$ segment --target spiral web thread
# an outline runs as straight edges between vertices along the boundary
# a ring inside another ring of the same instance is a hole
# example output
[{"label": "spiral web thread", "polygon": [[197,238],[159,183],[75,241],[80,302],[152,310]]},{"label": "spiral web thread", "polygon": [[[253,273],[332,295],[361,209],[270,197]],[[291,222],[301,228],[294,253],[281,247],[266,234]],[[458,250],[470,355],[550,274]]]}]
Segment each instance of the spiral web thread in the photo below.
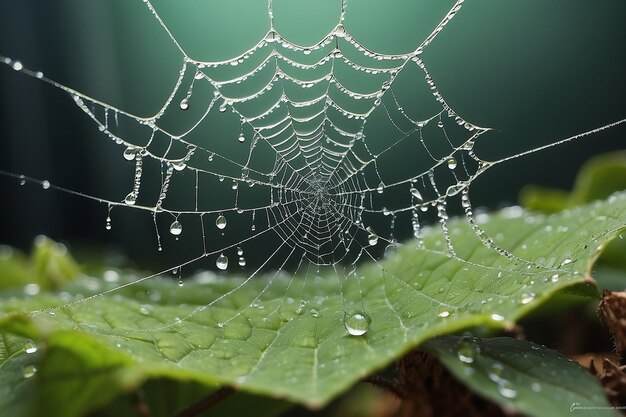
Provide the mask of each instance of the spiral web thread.
[{"label": "spiral web thread", "polygon": [[[124,158],[135,163],[135,174],[123,201],[112,201],[70,191],[108,205],[107,228],[111,228],[111,209],[119,207],[148,211],[154,218],[158,250],[162,248],[157,216],[171,216],[170,234],[182,235],[190,218],[200,219],[203,248],[201,254],[168,271],[178,271],[204,258],[213,258],[218,270],[246,265],[245,249],[262,235],[275,234],[280,242],[238,287],[194,311],[190,317],[241,288],[269,264],[278,262],[281,271],[289,263],[297,265],[295,275],[306,275],[323,267],[331,268],[340,281],[354,276],[359,260],[373,260],[377,265],[381,246],[388,252],[399,246],[395,227],[412,230],[413,239],[406,244],[456,257],[447,224],[447,204],[453,197],[458,199],[474,231],[485,245],[512,259],[517,257],[496,245],[475,222],[468,193],[471,182],[492,166],[523,154],[489,162],[479,158],[473,151],[474,140],[489,130],[463,119],[446,103],[420,56],[427,46],[460,10],[464,0],[457,0],[430,34],[410,54],[381,54],[363,47],[344,26],[347,2],[343,0],[339,19],[333,31],[314,45],[298,45],[282,37],[275,28],[272,1],[268,0],[269,29],[264,38],[243,54],[221,62],[204,62],[187,54],[149,0],[143,2],[180,52],[182,61],[175,85],[159,111],[150,117],[140,117],[86,95],[23,67],[21,62],[1,57],[1,61],[18,71],[45,81],[70,94],[77,106],[91,118],[101,132],[122,148]],[[217,139],[193,136],[211,115],[230,112],[240,120],[240,146],[240,159],[214,149]],[[168,198],[177,176],[193,176],[194,206],[179,208]],[[192,126],[174,131],[161,122],[170,114],[196,108],[202,108]],[[162,179],[157,195],[146,195],[141,188],[147,161],[156,162]],[[447,248],[424,248],[421,225],[434,222],[440,225]],[[226,233],[228,224],[235,221],[247,225],[247,235],[213,249],[211,236]],[[410,100],[420,92],[394,91],[394,81],[400,76],[407,76],[430,102],[426,111]],[[202,198],[201,191],[220,187],[233,195],[234,203],[228,207],[212,206],[212,199]],[[385,168],[395,160],[410,166],[409,173],[387,175]],[[364,79],[369,89],[360,91],[349,85],[351,77]],[[622,121],[551,144],[559,144],[607,128]],[[255,305],[270,286],[278,271],[250,304]],[[258,89],[258,78],[268,78]],[[265,166],[270,154],[273,166]],[[130,124],[135,130],[128,134]]]}]

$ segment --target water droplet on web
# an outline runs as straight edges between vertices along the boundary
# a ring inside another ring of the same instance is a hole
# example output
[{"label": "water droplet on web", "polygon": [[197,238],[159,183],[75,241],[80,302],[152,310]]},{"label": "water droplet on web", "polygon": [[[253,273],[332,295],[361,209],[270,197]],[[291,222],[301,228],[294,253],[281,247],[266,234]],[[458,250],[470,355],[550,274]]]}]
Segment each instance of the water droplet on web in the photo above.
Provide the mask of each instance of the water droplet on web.
[{"label": "water droplet on web", "polygon": [[232,191],[233,190],[237,190],[238,188],[238,183],[235,181],[234,180],[231,186]]},{"label": "water droplet on web", "polygon": [[573,260],[569,258],[566,258],[561,262],[560,267],[562,267],[571,263],[573,263]]},{"label": "water droplet on web", "polygon": [[449,169],[455,169],[457,166],[457,162],[455,158],[452,157],[447,160],[447,165]]},{"label": "water droplet on web", "polygon": [[423,197],[419,191],[419,190],[413,187],[410,190],[410,192],[414,197],[420,201],[423,201]]},{"label": "water droplet on web", "polygon": [[238,140],[241,143],[245,142],[245,137],[243,133],[239,135]]},{"label": "water droplet on web", "polygon": [[219,111],[223,113],[225,112],[227,108],[226,109],[226,105],[222,104],[224,105],[222,105],[219,107]]},{"label": "water droplet on web", "polygon": [[187,98],[183,98],[185,99],[182,99],[179,105],[180,109],[183,110],[183,111],[188,109],[189,107],[189,102]]},{"label": "water droplet on web", "polygon": [[480,346],[474,338],[470,336],[463,336],[459,342],[457,346],[457,356],[460,361],[467,364],[470,364],[474,362],[480,353]]},{"label": "water droplet on web", "polygon": [[45,180],[41,183],[43,189],[45,190],[49,189],[51,184],[50,183],[49,181]]},{"label": "water droplet on web", "polygon": [[550,280],[551,280],[551,282],[555,283],[559,281],[559,276],[560,275],[556,274],[552,276]]},{"label": "water droplet on web", "polygon": [[177,161],[172,163],[173,168],[177,171],[181,171],[185,169],[187,165],[186,164],[184,161]]},{"label": "water droplet on web", "polygon": [[134,147],[128,147],[128,148],[124,150],[123,155],[124,159],[131,161],[131,160],[135,159],[138,149]]},{"label": "water droplet on web", "polygon": [[238,262],[239,266],[244,267],[246,265],[246,261],[244,257],[242,256],[240,256],[238,260]]},{"label": "water droplet on web", "polygon": [[224,216],[220,214],[217,218],[216,221],[216,227],[221,230],[225,228],[227,225],[227,220]]},{"label": "water droplet on web", "polygon": [[182,225],[179,221],[175,220],[170,226],[170,233],[175,236],[177,236],[181,234],[182,232]]},{"label": "water droplet on web", "polygon": [[437,125],[439,128],[443,128],[444,125],[442,121],[440,119],[437,124]]},{"label": "water droplet on web", "polygon": [[24,349],[25,353],[30,354],[36,353],[38,349],[34,342],[32,341],[26,341],[24,345]]},{"label": "water droplet on web", "polygon": [[217,259],[216,261],[216,265],[218,269],[222,270],[226,270],[228,266],[228,259],[222,252]]},{"label": "water droplet on web", "polygon": [[349,334],[353,336],[360,336],[365,334],[369,329],[371,323],[371,319],[366,313],[360,312],[355,312],[350,314],[346,313],[344,315],[344,326]]},{"label": "water droplet on web", "polygon": [[366,229],[368,233],[369,233],[367,239],[368,237],[368,242],[370,246],[375,246],[378,242],[379,237],[378,236],[371,227],[369,227]]},{"label": "water droplet on web", "polygon": [[237,247],[237,255],[242,256],[244,252],[242,248],[241,247]]},{"label": "water droplet on web", "polygon": [[314,318],[318,318],[320,317],[320,313],[316,309],[312,309],[311,308],[310,313]]},{"label": "water droplet on web", "polygon": [[24,175],[20,175],[19,180],[19,184],[23,186],[24,185],[26,184],[26,180]]},{"label": "water droplet on web", "polygon": [[22,374],[24,378],[30,378],[34,376],[37,373],[38,369],[33,365],[26,365],[22,370]]},{"label": "water droplet on web", "polygon": [[16,60],[12,64],[12,68],[17,71],[19,71],[23,69],[23,64],[21,62]]},{"label": "water droplet on web", "polygon": [[382,194],[384,190],[384,184],[381,182],[378,186],[376,190],[379,194]]},{"label": "water droplet on web", "polygon": [[124,200],[125,204],[129,205],[133,205],[136,203],[137,197],[135,193],[134,192],[130,192],[125,198]]}]

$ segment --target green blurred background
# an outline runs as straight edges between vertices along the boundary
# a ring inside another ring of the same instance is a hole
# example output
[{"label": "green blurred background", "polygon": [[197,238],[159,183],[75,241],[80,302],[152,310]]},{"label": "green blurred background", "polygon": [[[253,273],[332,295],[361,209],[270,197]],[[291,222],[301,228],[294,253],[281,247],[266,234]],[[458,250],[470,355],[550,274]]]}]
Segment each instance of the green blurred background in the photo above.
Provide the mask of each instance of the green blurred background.
[{"label": "green blurred background", "polygon": [[[499,158],[555,141],[626,117],[626,1],[616,0],[467,0],[459,14],[424,52],[423,60],[450,106],[467,121],[494,128],[477,142],[476,153],[485,159]],[[102,1],[60,0],[53,2],[0,0],[0,54],[21,60],[25,66],[98,99],[143,116],[158,110],[171,90],[181,64],[181,56],[141,0],[114,0]],[[134,166],[121,157],[122,149],[105,137],[67,95],[47,85],[0,66],[0,169],[49,180],[58,185],[112,200],[121,201],[129,190]],[[139,265],[151,269],[181,261],[202,250],[196,235],[168,247],[163,253],[157,253],[151,216],[131,210],[115,210],[113,230],[105,231],[106,206],[34,186],[20,187],[14,179],[1,177],[0,242],[28,249],[35,235],[43,233],[77,247],[95,248],[102,253],[123,253]],[[224,59],[245,51],[263,37],[269,26],[265,0],[163,1],[153,2],[178,40],[195,58]],[[485,173],[471,188],[475,205],[493,207],[516,202],[520,187],[530,183],[569,189],[581,164],[594,154],[626,148],[626,125],[567,144],[509,162]],[[365,45],[380,52],[411,52],[436,24],[453,2],[440,0],[350,0],[344,26]],[[306,45],[315,43],[337,25],[339,0],[274,0],[276,27],[287,39]],[[234,138],[238,135],[238,119],[226,116],[213,124],[198,141],[225,140],[233,155],[241,152]],[[175,198],[191,198],[188,193],[173,191]],[[411,161],[398,161],[398,167]]]}]

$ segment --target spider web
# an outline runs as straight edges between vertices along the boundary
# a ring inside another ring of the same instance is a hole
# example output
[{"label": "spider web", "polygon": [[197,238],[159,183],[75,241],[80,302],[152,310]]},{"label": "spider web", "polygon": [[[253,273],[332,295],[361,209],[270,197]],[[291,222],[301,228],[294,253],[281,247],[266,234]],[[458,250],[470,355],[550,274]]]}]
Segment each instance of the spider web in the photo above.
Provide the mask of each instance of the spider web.
[{"label": "spider web", "polygon": [[[0,57],[7,66],[64,90],[107,138],[119,145],[122,158],[136,166],[125,196],[117,201],[86,195],[22,176],[21,181],[34,181],[103,203],[107,208],[106,228],[114,228],[113,213],[119,209],[143,210],[153,218],[157,250],[163,250],[162,233],[182,237],[199,228],[203,247],[198,255],[166,271],[181,275],[182,269],[208,258],[215,269],[249,271],[241,287],[271,265],[306,277],[326,268],[340,280],[350,279],[360,261],[377,261],[404,243],[456,257],[454,243],[448,231],[449,205],[460,206],[479,239],[487,246],[509,258],[525,262],[495,243],[476,222],[468,193],[471,183],[489,168],[526,153],[487,162],[473,151],[475,141],[489,129],[465,120],[448,105],[420,55],[461,9],[464,0],[456,0],[425,38],[410,53],[393,54],[377,52],[361,44],[346,25],[347,1],[338,2],[339,20],[330,33],[313,45],[298,45],[282,35],[275,20],[272,1],[267,2],[269,28],[261,41],[239,55],[223,61],[204,61],[187,52],[149,0],[143,2],[180,54],[180,69],[173,89],[156,114],[142,117],[93,98],[24,67],[20,61]],[[207,138],[203,135],[218,118],[231,118],[237,122],[239,134],[229,138]],[[421,235],[424,225],[438,223],[447,248],[425,248]],[[245,255],[252,250],[268,252],[259,265],[249,265]],[[624,120],[547,145],[554,146],[620,124]],[[195,197],[191,202],[171,196],[179,188]],[[143,186],[147,176],[160,178],[158,189]],[[411,90],[393,88],[401,78],[408,79]],[[250,304],[256,304],[272,283],[273,277]],[[188,318],[232,293],[227,293],[191,314]],[[230,195],[231,203],[226,205],[216,196]],[[239,141],[236,153],[224,145]],[[412,239],[400,244],[409,229]],[[397,161],[406,161],[406,166],[396,167]],[[180,123],[181,112],[190,115]]]}]

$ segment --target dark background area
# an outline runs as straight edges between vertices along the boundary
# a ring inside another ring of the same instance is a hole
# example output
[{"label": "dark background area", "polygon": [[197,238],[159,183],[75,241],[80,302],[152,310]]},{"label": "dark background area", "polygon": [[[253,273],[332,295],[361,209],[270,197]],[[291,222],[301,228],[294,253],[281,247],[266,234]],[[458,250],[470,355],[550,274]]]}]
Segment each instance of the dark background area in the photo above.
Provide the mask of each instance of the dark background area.
[{"label": "dark background area", "polygon": [[[519,153],[626,117],[626,3],[621,0],[532,0],[528,1],[468,0],[459,14],[424,52],[423,59],[448,103],[467,120],[495,129],[478,140],[475,151],[487,160]],[[0,0],[0,55],[19,59],[27,66],[91,96],[140,114],[148,114],[160,107],[179,69],[180,57],[140,0],[95,1],[66,0],[53,2]],[[134,167],[121,157],[119,147],[105,137],[65,93],[0,65],[0,170],[49,180],[57,185],[119,202],[126,195]],[[201,250],[199,241],[184,241],[161,253],[157,252],[151,216],[131,210],[116,210],[113,231],[105,230],[106,207],[91,201],[31,185],[20,187],[15,179],[0,175],[0,243],[28,249],[36,235],[45,234],[70,244],[74,252],[90,248],[99,253],[121,252],[141,267],[152,269],[185,260]],[[472,187],[474,204],[494,208],[515,202],[520,188],[528,183],[569,189],[580,166],[592,155],[625,148],[626,126],[622,125],[586,138],[508,162],[484,174]],[[263,2],[236,1],[226,6],[218,2],[208,2],[206,7],[225,8],[212,14],[204,10],[194,16],[195,2],[180,2],[180,11],[165,2],[162,10],[182,39],[190,38],[207,57],[230,56],[255,43],[246,41],[267,30]],[[392,10],[386,0],[370,0],[354,5],[352,27],[365,43],[387,51],[410,50],[439,8],[435,1],[400,1]],[[298,35],[298,27],[315,39],[315,32],[303,23],[311,21],[311,10],[304,13],[292,4],[284,30]],[[316,8],[324,27],[324,17],[335,10],[336,0],[306,7]]]}]

